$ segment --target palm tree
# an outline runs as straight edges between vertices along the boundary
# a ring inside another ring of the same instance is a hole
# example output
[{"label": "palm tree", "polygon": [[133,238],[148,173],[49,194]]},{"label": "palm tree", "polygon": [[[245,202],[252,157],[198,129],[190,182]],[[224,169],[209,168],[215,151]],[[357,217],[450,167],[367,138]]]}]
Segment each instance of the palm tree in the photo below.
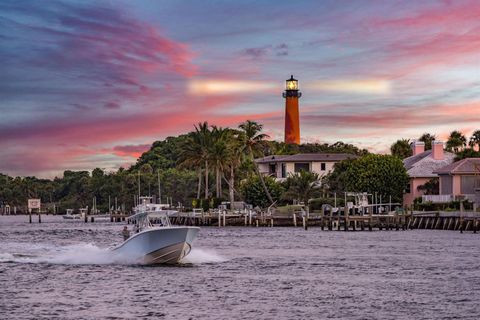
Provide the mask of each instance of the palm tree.
[{"label": "palm tree", "polygon": [[259,177],[264,190],[272,206],[274,203],[273,199],[265,183],[263,176],[260,172],[257,164],[255,161],[255,155],[263,155],[263,141],[270,136],[260,133],[263,127],[264,126],[254,121],[248,120],[238,126],[242,131],[241,137],[244,151],[249,157],[253,164],[256,172]]},{"label": "palm tree", "polygon": [[298,173],[290,174],[285,183],[287,188],[287,190],[283,197],[288,200],[297,199],[301,201],[305,204],[307,204],[308,200],[317,196],[319,196],[321,191],[319,183],[319,174],[302,170]]},{"label": "palm tree", "polygon": [[202,168],[204,164],[204,160],[201,156],[203,151],[202,148],[202,140],[201,136],[198,131],[194,131],[189,133],[187,138],[182,145],[179,160],[180,167],[191,168],[196,170],[198,176],[197,191],[197,199],[200,199],[200,196],[202,184],[202,175],[203,171]]},{"label": "palm tree", "polygon": [[195,130],[189,133],[187,138],[182,146],[179,161],[181,166],[192,168],[196,168],[198,176],[197,195],[198,200],[200,196],[202,180],[202,170],[204,170],[205,178],[205,194],[204,198],[208,200],[209,194],[209,164],[211,156],[212,142],[212,133],[207,121],[194,126]]},{"label": "palm tree", "polygon": [[[153,169],[151,165],[147,163],[141,166],[139,170],[139,182],[140,184],[140,179],[147,182],[148,188],[148,196],[150,196],[151,190],[151,182],[153,171]],[[141,196],[142,195],[139,188],[139,196]],[[146,192],[143,193],[147,194]]]},{"label": "palm tree", "polygon": [[480,130],[477,130],[473,132],[471,137],[470,138],[469,144],[472,149],[476,146],[479,148],[479,152],[480,150]]},{"label": "palm tree", "polygon": [[436,138],[436,136],[429,133],[425,133],[421,135],[421,137],[417,140],[424,142],[425,148],[425,150],[429,150],[432,149],[432,143]]},{"label": "palm tree", "polygon": [[455,130],[451,132],[446,144],[447,150],[452,151],[456,153],[460,151],[464,146],[466,146],[467,141],[464,135],[460,132],[456,130]]},{"label": "palm tree", "polygon": [[227,148],[227,156],[225,160],[225,164],[224,171],[229,173],[228,180],[224,177],[224,181],[225,180],[229,187],[229,199],[232,209],[235,198],[235,192],[239,193],[235,190],[235,172],[241,165],[244,159],[244,154],[242,148],[242,140],[240,139],[241,133],[234,129],[228,129]]},{"label": "palm tree", "polygon": [[216,183],[216,197],[219,198],[222,196],[222,179],[224,170],[226,167],[229,160],[229,149],[228,145],[230,137],[229,129],[225,129],[220,127],[212,126],[211,137],[212,135],[212,144],[210,150],[210,159],[215,169]]},{"label": "palm tree", "polygon": [[406,158],[412,155],[412,151],[410,145],[410,140],[408,139],[399,139],[401,140],[397,140],[394,144],[392,144],[390,149],[393,156],[396,156],[402,159]]},{"label": "palm tree", "polygon": [[204,163],[205,173],[205,194],[204,198],[207,199],[209,198],[209,164],[212,142],[212,137],[211,132],[209,128],[208,122],[198,123],[198,126],[195,126],[195,134],[198,135],[198,141],[200,145],[200,152],[199,156]]}]

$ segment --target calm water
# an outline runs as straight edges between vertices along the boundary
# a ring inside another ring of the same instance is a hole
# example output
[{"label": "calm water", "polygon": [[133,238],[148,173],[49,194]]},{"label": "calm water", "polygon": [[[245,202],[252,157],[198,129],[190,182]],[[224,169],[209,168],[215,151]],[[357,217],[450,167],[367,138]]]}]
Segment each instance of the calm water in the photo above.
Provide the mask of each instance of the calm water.
[{"label": "calm water", "polygon": [[114,261],[105,249],[120,241],[121,224],[100,223],[86,224],[53,217],[43,217],[43,224],[29,224],[26,217],[0,217],[0,319],[301,319],[480,319],[480,234],[438,231],[329,232],[314,228],[305,231],[300,228],[202,228],[187,264],[171,267],[148,267],[129,264],[125,261]]}]

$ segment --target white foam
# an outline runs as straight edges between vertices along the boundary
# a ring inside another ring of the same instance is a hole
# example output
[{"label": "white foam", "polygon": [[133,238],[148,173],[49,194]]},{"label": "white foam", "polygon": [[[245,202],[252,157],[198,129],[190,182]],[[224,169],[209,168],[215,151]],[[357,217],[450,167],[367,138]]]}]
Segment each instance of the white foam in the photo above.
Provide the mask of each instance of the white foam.
[{"label": "white foam", "polygon": [[192,248],[191,252],[182,260],[182,263],[200,264],[205,263],[218,263],[227,261],[227,259],[221,256],[214,251],[200,248]]},{"label": "white foam", "polygon": [[24,249],[29,249],[13,252],[6,252],[0,253],[0,262],[34,263],[70,264],[76,265],[79,264],[132,264],[133,262],[126,257],[114,252],[107,248],[102,248],[90,243],[82,243],[78,244],[60,247],[54,247],[50,245],[46,245],[44,246],[36,244]]},{"label": "white foam", "polygon": [[[51,244],[37,243],[33,244],[27,243],[17,243],[5,244],[0,247],[0,263],[5,262],[28,263],[43,263],[73,265],[120,264],[138,264],[138,262],[132,260],[127,256],[122,255],[107,248],[102,248],[92,243],[82,243],[64,246],[55,246]],[[182,260],[182,263],[196,264],[217,263],[228,261],[214,251],[200,248],[193,248],[189,255]]]}]

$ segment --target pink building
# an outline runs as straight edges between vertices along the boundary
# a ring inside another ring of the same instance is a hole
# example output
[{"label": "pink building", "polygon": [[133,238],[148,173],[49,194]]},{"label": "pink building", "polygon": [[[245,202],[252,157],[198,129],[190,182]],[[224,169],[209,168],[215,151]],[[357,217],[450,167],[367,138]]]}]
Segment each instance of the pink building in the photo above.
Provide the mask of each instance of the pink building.
[{"label": "pink building", "polygon": [[440,194],[444,195],[463,196],[472,200],[477,198],[480,193],[480,158],[467,158],[441,168],[434,172],[440,176]]},{"label": "pink building", "polygon": [[443,147],[443,142],[439,141],[433,141],[431,150],[424,151],[424,143],[420,141],[415,141],[411,144],[413,155],[403,160],[404,165],[410,178],[409,184],[407,186],[404,194],[403,201],[404,205],[409,205],[413,204],[414,199],[423,195],[423,191],[417,189],[419,186],[423,185],[432,179],[438,179],[438,175],[435,171],[454,162],[455,155],[449,152],[445,152]]}]

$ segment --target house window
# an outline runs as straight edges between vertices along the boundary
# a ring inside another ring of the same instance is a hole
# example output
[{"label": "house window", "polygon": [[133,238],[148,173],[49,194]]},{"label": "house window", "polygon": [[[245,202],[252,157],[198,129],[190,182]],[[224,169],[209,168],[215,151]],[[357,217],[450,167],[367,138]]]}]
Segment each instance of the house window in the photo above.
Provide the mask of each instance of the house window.
[{"label": "house window", "polygon": [[276,165],[274,164],[269,164],[269,175],[274,175],[276,172]]},{"label": "house window", "polygon": [[405,188],[405,192],[406,194],[410,194],[411,192],[411,182],[408,182]]},{"label": "house window", "polygon": [[287,164],[283,163],[281,165],[281,176],[282,178],[286,178],[286,165]]},{"label": "house window", "polygon": [[296,163],[295,162],[294,167],[295,172],[299,172],[303,170],[304,171],[309,172],[310,170],[310,168],[309,163]]},{"label": "house window", "polygon": [[440,190],[440,194],[445,195],[452,194],[453,192],[453,177],[448,175],[440,175],[440,184],[441,188]]},{"label": "house window", "polygon": [[467,176],[461,176],[461,194],[475,194],[475,189],[479,187],[480,183],[480,178],[477,176],[471,176],[465,175]]},{"label": "house window", "polygon": [[326,163],[321,163],[321,171],[325,171],[326,169]]}]

